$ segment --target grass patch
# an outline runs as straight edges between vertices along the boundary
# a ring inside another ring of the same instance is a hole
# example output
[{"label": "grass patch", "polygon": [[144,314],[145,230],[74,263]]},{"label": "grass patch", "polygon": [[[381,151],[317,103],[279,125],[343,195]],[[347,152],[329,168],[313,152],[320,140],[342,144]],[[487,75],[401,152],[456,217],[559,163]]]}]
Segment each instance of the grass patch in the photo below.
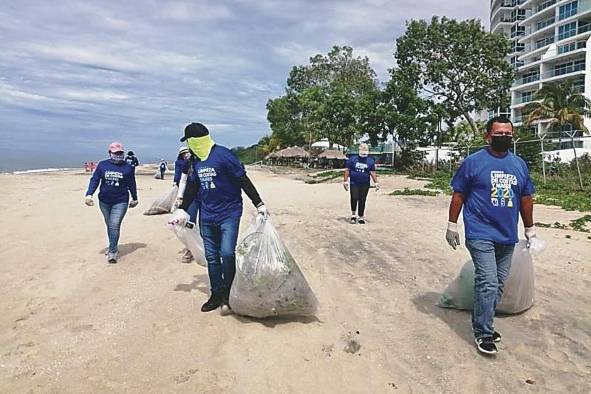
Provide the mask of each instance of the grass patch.
[{"label": "grass patch", "polygon": [[316,173],[308,175],[308,177],[305,181],[305,183],[310,184],[314,184],[323,183],[343,176],[344,170],[340,169],[335,170],[331,170],[323,171]]},{"label": "grass patch", "polygon": [[422,189],[412,189],[406,188],[402,190],[395,190],[394,192],[390,193],[390,195],[397,196],[436,196],[439,194],[437,191]]}]

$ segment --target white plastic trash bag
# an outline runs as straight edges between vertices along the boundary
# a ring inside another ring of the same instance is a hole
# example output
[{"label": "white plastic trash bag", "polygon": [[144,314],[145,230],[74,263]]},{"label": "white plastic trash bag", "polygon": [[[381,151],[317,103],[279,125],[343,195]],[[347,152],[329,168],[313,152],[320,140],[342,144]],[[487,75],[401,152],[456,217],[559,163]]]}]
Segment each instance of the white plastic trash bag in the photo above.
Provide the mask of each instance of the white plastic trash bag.
[{"label": "white plastic trash bag", "polygon": [[[532,243],[528,246],[527,241],[521,241],[515,246],[508,278],[505,282],[502,300],[495,310],[500,313],[513,314],[522,312],[534,305],[534,285],[535,279],[532,255],[536,255],[544,249],[544,242],[532,237]],[[472,260],[468,260],[463,266],[458,276],[445,290],[439,299],[438,306],[443,307],[469,310],[473,310],[474,286],[474,268]]]},{"label": "white plastic trash bag", "polygon": [[191,223],[186,224],[188,225],[169,224],[169,228],[174,232],[177,237],[183,244],[186,248],[190,250],[197,264],[203,266],[207,266],[207,265],[204,253],[204,245],[197,226],[195,226]]},{"label": "white plastic trash bag", "polygon": [[144,215],[154,215],[170,213],[172,210],[178,194],[178,186],[175,185],[172,189],[163,196],[155,201],[149,209],[144,212]]},{"label": "white plastic trash bag", "polygon": [[258,216],[250,230],[241,242],[236,251],[236,261],[237,271],[230,292],[230,306],[235,313],[258,318],[292,315],[300,316],[313,315],[316,311],[318,302],[294,259],[279,237],[269,219],[265,220]]},{"label": "white plastic trash bag", "polygon": [[159,170],[155,172],[154,177],[156,179],[162,179],[162,175],[160,171]]}]

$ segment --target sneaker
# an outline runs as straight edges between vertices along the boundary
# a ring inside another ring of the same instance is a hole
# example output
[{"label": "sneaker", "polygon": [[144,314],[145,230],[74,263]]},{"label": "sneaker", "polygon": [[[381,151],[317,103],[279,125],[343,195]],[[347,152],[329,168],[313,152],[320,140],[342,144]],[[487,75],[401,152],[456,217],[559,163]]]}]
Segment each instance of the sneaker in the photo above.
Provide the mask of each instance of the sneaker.
[{"label": "sneaker", "polygon": [[193,256],[190,250],[186,250],[184,254],[182,255],[181,259],[181,263],[187,263],[185,264],[191,263],[192,259],[193,261]]},{"label": "sneaker", "polygon": [[492,355],[497,354],[498,351],[496,346],[493,341],[493,337],[491,336],[487,336],[489,337],[484,337],[476,338],[475,341],[477,348],[480,352],[488,355]]},{"label": "sneaker", "polygon": [[107,255],[107,259],[108,263],[113,264],[117,263],[118,252],[117,254],[117,252],[111,253],[113,252],[109,252]]},{"label": "sneaker", "polygon": [[357,223],[357,219],[356,216],[351,216],[350,221],[351,224],[355,224]]},{"label": "sneaker", "polygon": [[492,336],[493,340],[493,342],[497,343],[501,342],[501,334],[496,331],[495,330]]},{"label": "sneaker", "polygon": [[365,219],[361,217],[360,217],[357,222],[359,223],[357,224],[366,224]]},{"label": "sneaker", "polygon": [[216,309],[222,305],[224,300],[223,293],[220,291],[216,291],[218,292],[213,292],[207,302],[202,305],[201,310],[203,312],[208,312],[212,311]]}]

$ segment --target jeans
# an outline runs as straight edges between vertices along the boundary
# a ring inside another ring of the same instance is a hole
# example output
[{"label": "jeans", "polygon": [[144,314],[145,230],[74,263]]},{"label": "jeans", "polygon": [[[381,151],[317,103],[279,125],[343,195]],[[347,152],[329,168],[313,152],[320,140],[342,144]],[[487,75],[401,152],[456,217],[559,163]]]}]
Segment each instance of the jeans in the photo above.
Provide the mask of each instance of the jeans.
[{"label": "jeans", "polygon": [[492,336],[494,332],[494,323],[493,321],[497,305],[500,301],[502,296],[504,283],[509,274],[513,252],[515,244],[501,244],[486,240],[466,240],[466,245],[471,255],[474,264],[475,272],[474,295],[474,305],[472,315],[472,323],[474,335],[476,338],[488,336]]},{"label": "jeans", "polygon": [[364,216],[366,201],[370,186],[368,185],[358,186],[350,185],[350,192],[351,200],[350,198],[351,205],[351,209],[352,213],[357,211],[360,217]]},{"label": "jeans", "polygon": [[107,229],[107,233],[109,241],[109,253],[118,253],[118,240],[119,242],[121,224],[128,208],[128,202],[117,203],[112,205],[99,201],[99,206],[104,218]]},{"label": "jeans", "polygon": [[212,293],[216,293],[223,290],[229,290],[231,286],[236,272],[235,257],[235,252],[239,230],[240,216],[228,218],[219,223],[212,224],[208,223],[200,223],[200,230],[204,245],[205,258],[208,263],[208,271]]}]

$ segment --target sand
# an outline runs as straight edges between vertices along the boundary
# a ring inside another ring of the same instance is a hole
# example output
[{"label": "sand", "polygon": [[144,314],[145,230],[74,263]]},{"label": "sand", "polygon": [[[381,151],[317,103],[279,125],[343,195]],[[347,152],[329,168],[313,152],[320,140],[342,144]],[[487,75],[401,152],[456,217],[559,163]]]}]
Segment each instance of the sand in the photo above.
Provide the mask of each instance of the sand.
[{"label": "sand", "polygon": [[[105,259],[106,233],[99,209],[82,203],[89,175],[77,172],[0,176],[0,265],[0,393],[175,393],[475,393],[558,392],[581,393],[591,391],[591,240],[586,233],[554,229],[538,229],[539,236],[547,241],[547,251],[535,261],[537,299],[534,307],[521,315],[498,318],[495,326],[504,336],[497,358],[479,356],[472,343],[469,313],[435,307],[438,296],[469,257],[465,247],[453,252],[444,240],[449,197],[389,197],[389,191],[422,184],[399,176],[381,177],[382,191],[369,193],[366,226],[347,224],[348,196],[339,182],[311,185],[302,182],[297,174],[274,174],[258,169],[249,172],[273,215],[272,219],[318,298],[321,306],[316,318],[258,320],[198,311],[208,294],[207,272],[204,267],[179,263],[181,244],[165,225],[167,216],[144,217],[141,213],[173,184],[170,175],[165,181],[155,180],[151,169],[138,176],[140,206],[127,212],[122,231],[120,263],[110,266]],[[535,206],[536,221],[565,223],[584,214],[553,207]],[[243,230],[255,210],[246,200]]]}]

